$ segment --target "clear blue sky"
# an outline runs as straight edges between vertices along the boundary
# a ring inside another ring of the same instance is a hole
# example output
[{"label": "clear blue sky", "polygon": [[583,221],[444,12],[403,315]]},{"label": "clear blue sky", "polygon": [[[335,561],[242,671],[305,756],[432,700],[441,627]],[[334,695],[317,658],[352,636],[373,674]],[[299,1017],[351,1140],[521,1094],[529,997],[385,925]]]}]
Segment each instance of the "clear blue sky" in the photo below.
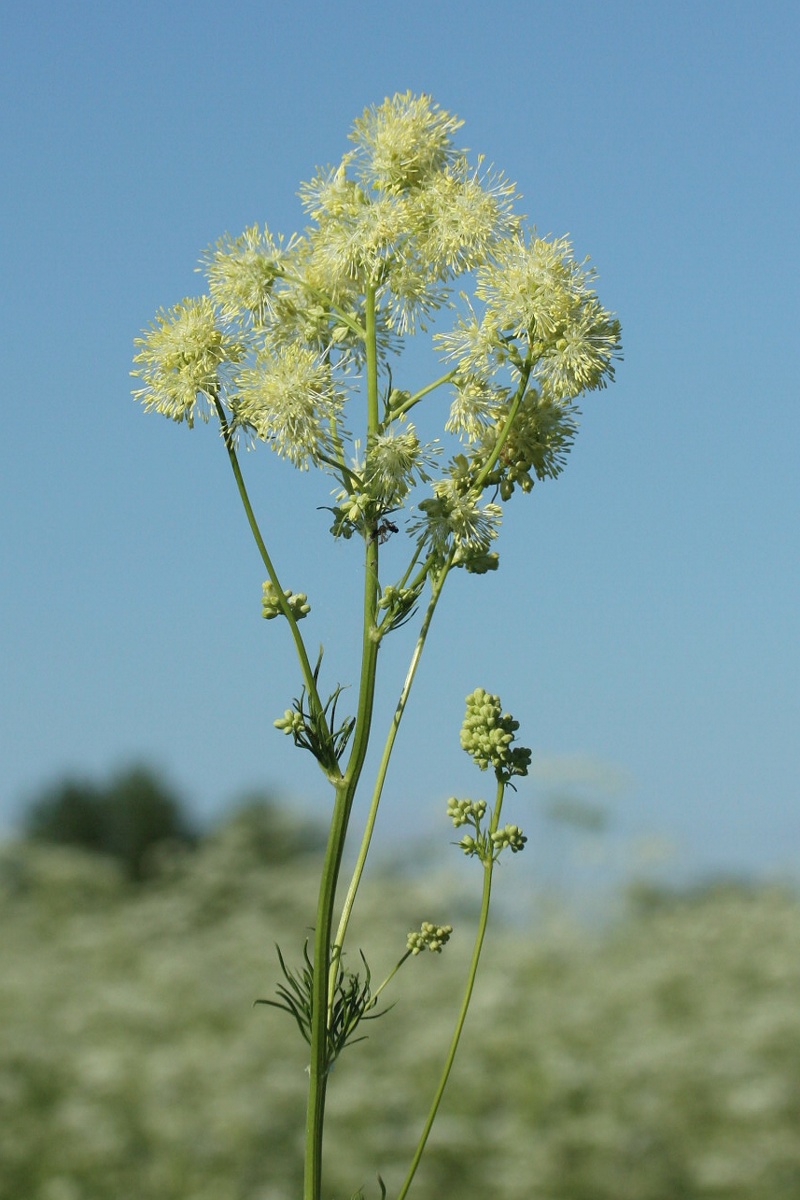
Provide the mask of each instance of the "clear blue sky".
[{"label": "clear blue sky", "polygon": [[[295,189],[318,165],[339,160],[352,118],[393,91],[425,91],[466,121],[461,140],[515,178],[540,232],[571,235],[578,254],[593,256],[602,300],[621,316],[626,354],[614,387],[587,400],[582,430],[564,477],[510,509],[501,543],[502,571],[486,580],[457,579],[438,619],[388,794],[385,834],[440,825],[440,804],[450,792],[479,793],[483,782],[457,747],[464,694],[478,684],[500,693],[535,750],[542,779],[522,789],[514,813],[520,824],[549,788],[569,788],[610,804],[620,833],[660,832],[675,840],[679,861],[692,870],[800,868],[800,778],[798,275],[800,9],[789,3],[358,3],[318,4],[236,3],[31,4],[5,8],[0,36],[3,396],[1,825],[10,826],[24,799],[66,771],[100,776],[133,759],[158,764],[202,813],[213,813],[246,787],[270,785],[313,807],[324,802],[318,775],[271,726],[296,690],[286,631],[259,618],[260,570],[214,430],[176,428],[129,400],[132,340],[159,308],[201,288],[193,267],[207,244],[256,220],[288,233],[302,223]],[[329,613],[315,628],[343,682],[359,616],[344,582],[353,553],[327,543],[325,514],[291,509],[298,481],[263,449],[245,461],[283,572]],[[386,676],[402,670],[401,646],[385,653]]]}]

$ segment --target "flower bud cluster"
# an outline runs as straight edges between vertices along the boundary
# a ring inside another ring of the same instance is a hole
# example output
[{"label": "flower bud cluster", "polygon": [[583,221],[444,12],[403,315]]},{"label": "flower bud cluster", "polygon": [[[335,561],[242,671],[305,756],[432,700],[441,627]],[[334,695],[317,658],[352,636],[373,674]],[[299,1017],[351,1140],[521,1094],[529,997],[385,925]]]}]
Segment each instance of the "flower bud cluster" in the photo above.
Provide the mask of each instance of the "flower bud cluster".
[{"label": "flower bud cluster", "polygon": [[410,931],[407,938],[407,948],[414,956],[426,949],[435,953],[441,953],[443,946],[448,942],[454,928],[450,925],[438,926],[426,921],[421,924],[420,931]]},{"label": "flower bud cluster", "polygon": [[[262,615],[267,621],[283,614],[279,600],[277,590],[269,579],[263,584],[262,595]],[[311,608],[306,593],[292,593],[290,589],[283,589],[283,594],[295,619],[300,620],[310,612]]]},{"label": "flower bud cluster", "polygon": [[452,796],[447,803],[447,813],[456,828],[469,823],[476,825],[483,819],[486,811],[486,802],[482,800],[474,802],[466,799],[461,800]]},{"label": "flower bud cluster", "polygon": [[515,733],[520,724],[507,713],[503,713],[499,697],[478,688],[466,698],[466,712],[460,735],[461,746],[472,757],[482,771],[491,765],[499,779],[508,780],[515,775],[526,775],[531,757],[531,751],[523,747],[512,748]]},{"label": "flower bud cluster", "polygon": [[412,614],[421,594],[423,587],[423,583],[419,583],[409,588],[390,585],[385,587],[378,601],[378,608],[387,612],[380,626],[382,634],[399,627],[407,621]]},{"label": "flower bud cluster", "polygon": [[509,849],[514,853],[521,851],[527,840],[518,826],[509,824],[493,832],[482,827],[482,823],[487,811],[487,804],[484,800],[474,801],[452,797],[448,801],[447,809],[448,815],[457,829],[465,825],[471,825],[474,833],[466,834],[456,843],[467,857],[477,857],[486,865],[497,860],[502,850]]},{"label": "flower bud cluster", "polygon": [[462,566],[471,574],[482,575],[499,568],[499,554],[495,552],[466,554],[460,547],[454,558],[454,566]]},{"label": "flower bud cluster", "polygon": [[527,840],[518,826],[509,824],[491,834],[491,841],[496,850],[500,851],[506,848],[510,848],[513,854],[522,850]]},{"label": "flower bud cluster", "polygon": [[468,857],[478,855],[485,862],[485,838],[482,837],[477,839],[471,835],[465,835],[457,844]]},{"label": "flower bud cluster", "polygon": [[456,844],[469,857],[478,856],[484,864],[491,860],[492,855],[487,835],[480,826],[486,813],[487,805],[484,800],[474,801],[450,797],[447,804],[447,813],[456,829],[468,824],[473,828],[475,836],[466,833]]},{"label": "flower bud cluster", "polygon": [[297,738],[305,731],[305,719],[301,712],[289,708],[285,710],[284,716],[274,721],[273,726],[287,734]]}]

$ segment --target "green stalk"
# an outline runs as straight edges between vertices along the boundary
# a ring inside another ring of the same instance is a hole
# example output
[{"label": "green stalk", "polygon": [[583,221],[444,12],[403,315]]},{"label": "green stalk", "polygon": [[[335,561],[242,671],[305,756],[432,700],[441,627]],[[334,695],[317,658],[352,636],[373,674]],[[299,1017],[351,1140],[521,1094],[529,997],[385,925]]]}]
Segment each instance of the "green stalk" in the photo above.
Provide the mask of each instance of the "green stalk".
[{"label": "green stalk", "polygon": [[486,480],[493,470],[499,458],[517,415],[528,384],[532,367],[531,351],[520,372],[520,381],[510,406],[508,414],[492,451],[474,483],[473,488],[478,495],[482,492]]},{"label": "green stalk", "polygon": [[[372,721],[379,640],[376,627],[378,592],[378,539],[373,529],[365,537],[364,599],[361,668],[357,714],[350,756],[346,769],[338,782],[319,890],[314,942],[311,1042],[305,1149],[304,1200],[321,1200],[323,1136],[326,1098],[329,1013],[329,982],[339,969],[339,960],[331,961],[331,938],[336,891],[351,810],[367,752]],[[377,347],[375,315],[375,288],[368,287],[365,300],[367,412],[367,449],[378,423]]]},{"label": "green stalk", "polygon": [[322,705],[303,639],[293,612],[286,599],[276,570],[269,554],[252,507],[238,460],[233,436],[222,405],[218,398],[214,396],[214,402],[220,422],[224,442],[237,486],[250,528],[271,582],[274,588],[282,614],[288,621],[301,669],[302,676],[311,705],[323,728],[327,728]]},{"label": "green stalk", "polygon": [[296,285],[318,300],[345,325],[363,341],[365,337],[365,330],[350,313],[336,305],[324,291],[310,284],[301,276],[297,276],[285,271],[280,271],[280,277],[285,281]]},{"label": "green stalk", "polygon": [[440,386],[452,380],[457,373],[457,368],[454,368],[421,389],[409,397],[403,404],[391,409],[388,415],[388,420],[392,420],[405,414],[428,394]]},{"label": "green stalk", "polygon": [[385,742],[367,819],[355,866],[344,903],[334,944],[335,952],[341,953],[355,900],[360,884],[369,850],[390,760],[399,728],[408,700],[436,606],[440,597],[450,566],[449,559],[432,586],[432,594],[420,630],[407,673]]},{"label": "green stalk", "polygon": [[[404,1200],[412,1183],[423,1154],[447,1084],[456,1055],[471,1000],[487,927],[491,895],[494,858],[490,851],[490,857],[484,864],[484,879],[481,906],[475,942],[464,994],[449,1049],[424,1127],[404,1182],[397,1196],[397,1200]],[[489,834],[495,833],[499,822],[505,785],[498,780],[495,808],[490,822]]]},{"label": "green stalk", "polygon": [[312,1009],[311,1049],[306,1129],[304,1187],[304,1200],[320,1200],[322,1169],[322,1143],[328,1070],[327,1057],[328,1016],[327,989],[330,970],[330,943],[334,900],[354,788],[350,783],[343,782],[337,788],[321,879],[315,928]]},{"label": "green stalk", "polygon": [[[365,337],[367,396],[367,428],[368,438],[375,435],[379,427],[378,402],[377,353],[376,317],[376,290],[374,285],[368,285],[365,298]],[[367,453],[370,451],[367,444]]]}]

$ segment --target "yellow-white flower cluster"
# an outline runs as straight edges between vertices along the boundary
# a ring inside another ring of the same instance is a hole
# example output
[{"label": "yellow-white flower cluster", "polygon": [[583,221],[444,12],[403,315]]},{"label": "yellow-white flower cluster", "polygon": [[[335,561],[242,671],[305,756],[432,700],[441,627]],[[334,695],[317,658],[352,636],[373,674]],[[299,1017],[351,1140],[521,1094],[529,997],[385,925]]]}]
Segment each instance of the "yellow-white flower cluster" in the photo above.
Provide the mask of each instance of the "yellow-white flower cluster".
[{"label": "yellow-white flower cluster", "polygon": [[[188,423],[216,412],[227,431],[263,441],[299,469],[313,464],[331,473],[342,490],[333,531],[374,537],[387,511],[409,504],[414,487],[431,482],[432,498],[419,507],[423,518],[410,528],[436,556],[454,550],[464,564],[486,556],[501,513],[494,501],[560,472],[576,431],[577,398],[610,380],[619,350],[620,326],[595,296],[593,271],[575,259],[569,240],[526,234],[516,209],[516,186],[480,157],[472,162],[453,140],[462,123],[427,97],[406,92],[369,108],[354,123],[351,148],[336,166],[321,168],[299,191],[310,226],[285,242],[264,226],[252,225],[238,237],[224,236],[202,259],[210,293],[161,312],[138,341],[134,372],[143,382],[134,395],[149,409]],[[455,312],[455,326],[433,337],[447,369],[442,378],[414,395],[392,388],[389,357],[445,307]],[[405,419],[410,408],[443,383],[453,388],[452,404],[442,431],[462,438],[467,453],[433,477],[431,453]],[[382,418],[372,420],[361,470],[348,469],[354,449],[349,426],[362,438],[365,422],[356,398],[359,383],[375,399],[379,379],[388,379]],[[452,294],[457,279],[470,273],[473,297]],[[485,489],[493,491],[488,505],[478,504]]]}]

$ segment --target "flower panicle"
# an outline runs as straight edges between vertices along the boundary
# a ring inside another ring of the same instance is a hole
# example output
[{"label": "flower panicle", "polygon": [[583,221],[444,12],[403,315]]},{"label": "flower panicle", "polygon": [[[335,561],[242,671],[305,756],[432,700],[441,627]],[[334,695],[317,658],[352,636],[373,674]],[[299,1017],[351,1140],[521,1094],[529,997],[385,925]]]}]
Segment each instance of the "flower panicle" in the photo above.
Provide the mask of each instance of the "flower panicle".
[{"label": "flower panicle", "polygon": [[[523,228],[516,186],[500,171],[467,154],[454,140],[463,122],[427,97],[408,91],[366,109],[352,126],[352,146],[337,165],[319,169],[299,192],[310,226],[285,241],[264,225],[250,224],[239,237],[224,236],[201,256],[209,294],[161,311],[136,343],[133,374],[142,381],[133,394],[146,408],[188,425],[224,412],[225,436],[263,442],[298,469],[323,468],[350,487],[341,470],[350,436],[344,422],[346,403],[367,362],[367,296],[376,307],[370,318],[379,368],[439,311],[449,307],[457,315],[452,329],[434,334],[434,343],[448,365],[453,396],[444,431],[460,438],[471,461],[471,476],[505,502],[515,490],[530,491],[536,479],[555,478],[563,468],[577,429],[577,397],[607,385],[620,354],[620,322],[599,303],[589,262],[577,260],[568,237],[541,237]],[[424,505],[418,530],[439,560],[454,548],[460,565],[488,563],[500,513],[467,493],[448,467]],[[406,503],[412,484],[426,481],[428,468],[410,430],[391,430],[389,409],[374,445],[369,489],[381,491],[383,509]],[[474,305],[463,292],[458,303],[451,293],[456,279],[472,272]],[[513,430],[503,424],[522,394]],[[346,518],[335,527],[352,532],[359,520]],[[496,463],[494,449],[501,430],[505,444]],[[487,479],[481,468],[490,458],[494,469]],[[368,536],[370,513],[361,513]]]},{"label": "flower panicle", "polygon": [[532,752],[527,748],[513,746],[519,723],[509,713],[503,712],[499,696],[487,692],[482,688],[476,688],[466,699],[466,710],[460,736],[461,746],[473,759],[481,770],[487,770],[491,765],[499,781],[507,783],[515,776],[527,776]]}]

